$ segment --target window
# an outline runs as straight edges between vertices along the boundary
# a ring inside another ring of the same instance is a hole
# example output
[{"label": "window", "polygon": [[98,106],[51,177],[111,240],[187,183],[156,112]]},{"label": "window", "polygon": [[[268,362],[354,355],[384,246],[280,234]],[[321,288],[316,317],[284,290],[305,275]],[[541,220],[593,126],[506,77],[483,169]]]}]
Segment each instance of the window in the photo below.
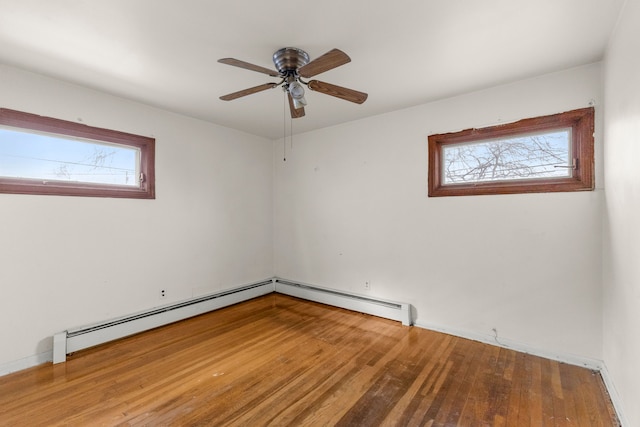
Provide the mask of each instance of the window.
[{"label": "window", "polygon": [[514,123],[478,129],[470,129],[459,132],[429,136],[429,196],[446,196],[592,190],[594,186],[594,143],[593,139],[594,121],[594,111],[592,107],[553,115],[522,120]]},{"label": "window", "polygon": [[151,138],[125,133],[7,109],[0,109],[0,193],[137,198],[155,199],[154,170],[154,156],[155,140]]}]

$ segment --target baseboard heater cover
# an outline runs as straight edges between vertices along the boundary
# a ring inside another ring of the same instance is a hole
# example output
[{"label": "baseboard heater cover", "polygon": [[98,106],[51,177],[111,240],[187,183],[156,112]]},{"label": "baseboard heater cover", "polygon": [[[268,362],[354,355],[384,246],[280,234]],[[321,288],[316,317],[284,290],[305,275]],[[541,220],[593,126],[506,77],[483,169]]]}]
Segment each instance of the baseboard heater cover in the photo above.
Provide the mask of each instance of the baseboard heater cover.
[{"label": "baseboard heater cover", "polygon": [[64,331],[54,335],[53,340],[53,363],[65,362],[67,354],[158,327],[201,314],[274,292],[274,286],[273,279],[260,282],[251,284],[169,305],[132,315],[85,327]]},{"label": "baseboard heater cover", "polygon": [[369,297],[292,281],[278,278],[274,279],[276,292],[300,298],[338,307],[373,315],[384,318],[399,321],[404,325],[411,325],[411,321],[410,304],[397,302]]},{"label": "baseboard heater cover", "polygon": [[275,278],[199,297],[174,304],[88,326],[67,330],[54,335],[53,340],[53,363],[60,363],[66,361],[67,354],[91,347],[198,315],[274,292],[283,294],[398,321],[405,325],[411,325],[410,304],[374,298],[282,279]]}]

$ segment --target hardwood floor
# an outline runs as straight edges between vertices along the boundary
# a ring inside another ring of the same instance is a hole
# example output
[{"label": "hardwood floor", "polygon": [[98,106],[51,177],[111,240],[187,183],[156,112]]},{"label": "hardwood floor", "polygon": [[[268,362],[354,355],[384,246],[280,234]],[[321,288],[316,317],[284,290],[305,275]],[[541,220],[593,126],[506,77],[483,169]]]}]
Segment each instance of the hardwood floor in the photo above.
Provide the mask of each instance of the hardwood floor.
[{"label": "hardwood floor", "polygon": [[270,295],[74,354],[64,364],[37,367],[0,378],[0,426],[82,425],[215,426],[229,425],[248,426],[274,425],[290,426],[618,426],[615,415],[598,372],[415,327],[407,327],[395,322],[276,294]]}]

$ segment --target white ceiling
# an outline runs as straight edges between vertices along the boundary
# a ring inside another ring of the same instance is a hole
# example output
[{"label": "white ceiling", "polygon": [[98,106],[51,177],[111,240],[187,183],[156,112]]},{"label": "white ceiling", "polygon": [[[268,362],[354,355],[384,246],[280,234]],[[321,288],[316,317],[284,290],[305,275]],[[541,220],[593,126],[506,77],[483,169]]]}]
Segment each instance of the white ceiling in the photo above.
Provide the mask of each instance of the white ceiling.
[{"label": "white ceiling", "polygon": [[369,93],[369,98],[362,106],[315,92],[307,93],[306,117],[294,120],[293,131],[298,133],[420,104],[433,100],[601,60],[610,35],[624,0],[300,0],[281,4],[260,0],[0,0],[0,62],[272,139],[283,137],[284,96],[281,90],[269,90],[225,103],[218,96],[275,80],[269,76],[218,63],[219,58],[232,57],[273,69],[271,56],[278,48],[292,46],[306,50],[312,59],[336,47],[350,55],[352,62],[314,78]]}]

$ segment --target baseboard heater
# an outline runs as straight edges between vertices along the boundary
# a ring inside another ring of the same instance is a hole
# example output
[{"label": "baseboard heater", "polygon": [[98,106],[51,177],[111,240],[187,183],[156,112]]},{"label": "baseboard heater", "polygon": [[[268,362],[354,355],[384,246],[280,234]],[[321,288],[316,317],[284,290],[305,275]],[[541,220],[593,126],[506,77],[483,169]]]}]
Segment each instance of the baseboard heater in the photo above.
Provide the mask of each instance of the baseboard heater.
[{"label": "baseboard heater", "polygon": [[67,354],[158,327],[201,314],[274,292],[273,280],[272,279],[196,298],[186,301],[170,305],[90,326],[64,331],[53,336],[53,363],[65,362]]},{"label": "baseboard heater", "polygon": [[92,325],[61,332],[53,336],[53,363],[60,363],[66,361],[67,354],[165,325],[264,295],[275,292],[325,304],[399,321],[404,325],[411,325],[410,308],[409,304],[368,297],[282,279],[274,278],[170,305]]},{"label": "baseboard heater", "polygon": [[404,325],[411,325],[410,304],[397,302],[369,297],[301,283],[276,278],[274,279],[276,292],[329,305],[335,306],[376,316],[399,321]]}]

